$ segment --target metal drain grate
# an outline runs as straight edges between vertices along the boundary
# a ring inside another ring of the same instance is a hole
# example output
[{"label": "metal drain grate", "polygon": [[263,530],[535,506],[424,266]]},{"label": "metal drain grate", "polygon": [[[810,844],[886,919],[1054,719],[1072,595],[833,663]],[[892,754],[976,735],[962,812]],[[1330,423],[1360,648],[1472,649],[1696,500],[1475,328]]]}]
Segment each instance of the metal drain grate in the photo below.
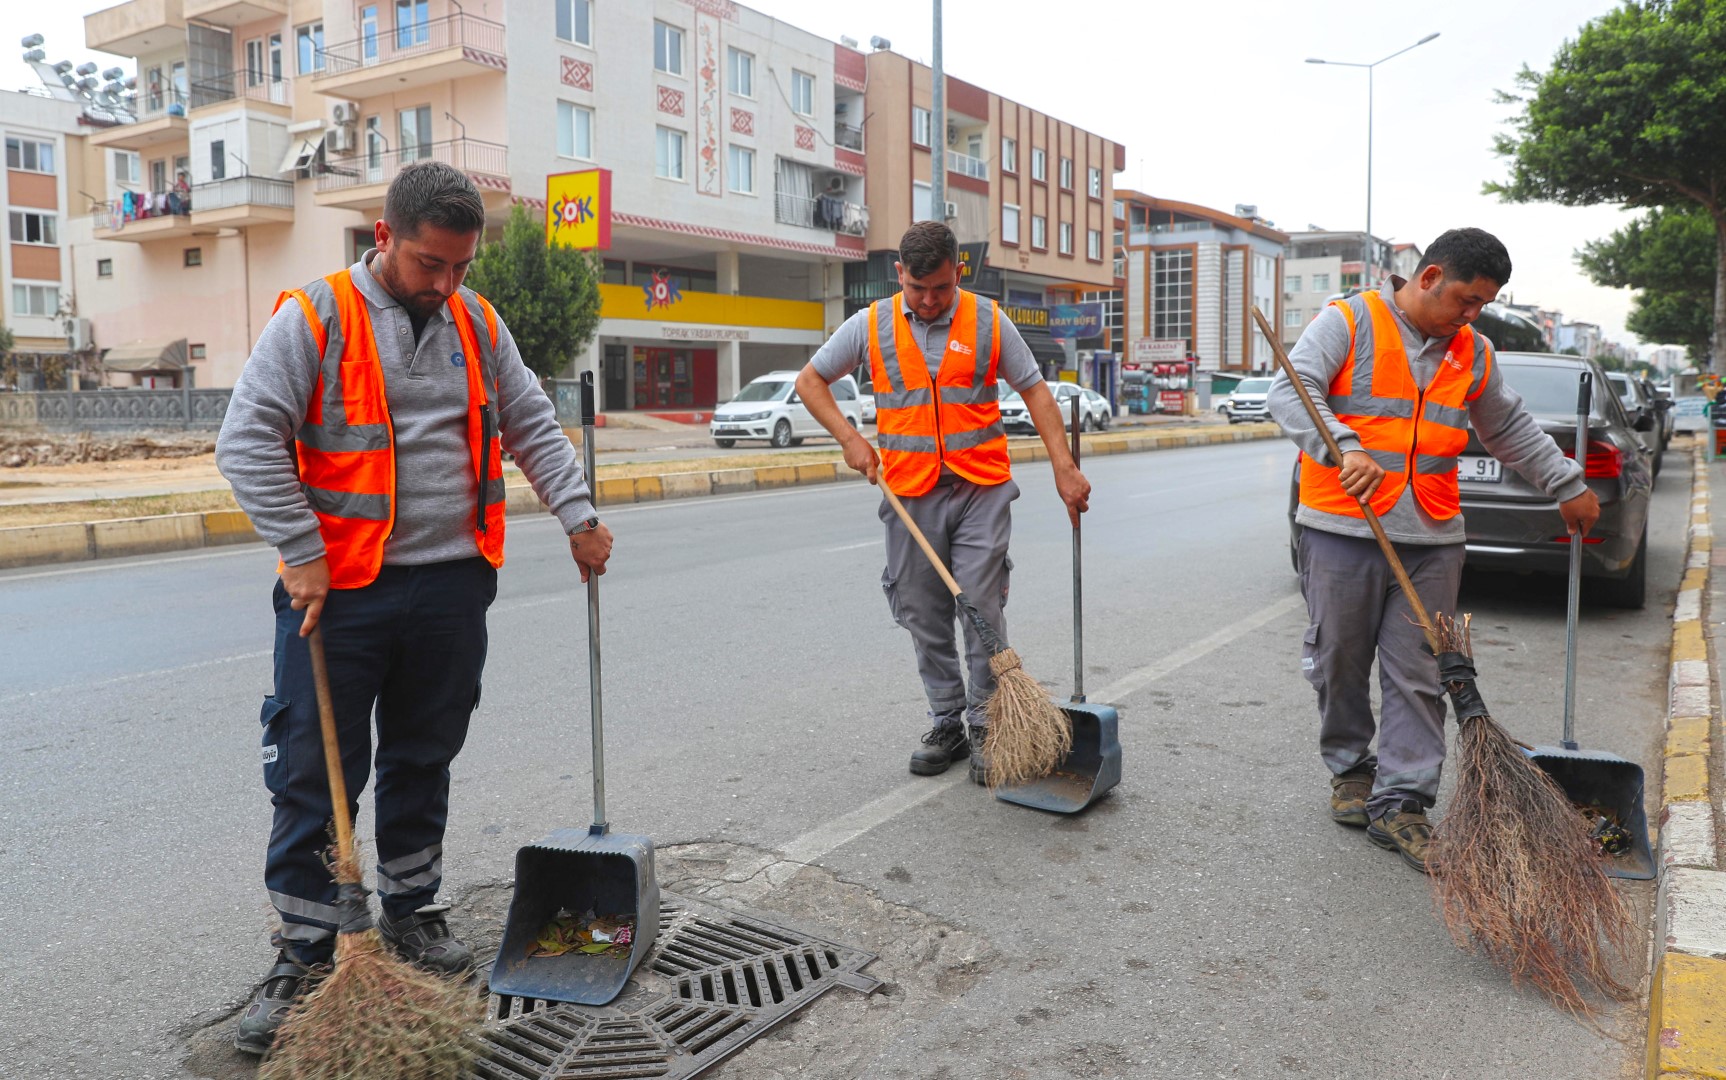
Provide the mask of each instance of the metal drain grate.
[{"label": "metal drain grate", "polygon": [[680,1080],[697,1075],[735,1053],[837,985],[870,994],[882,983],[861,971],[876,955],[671,893],[662,893],[659,937],[621,996],[606,1007],[591,1007],[493,995],[475,1080]]}]

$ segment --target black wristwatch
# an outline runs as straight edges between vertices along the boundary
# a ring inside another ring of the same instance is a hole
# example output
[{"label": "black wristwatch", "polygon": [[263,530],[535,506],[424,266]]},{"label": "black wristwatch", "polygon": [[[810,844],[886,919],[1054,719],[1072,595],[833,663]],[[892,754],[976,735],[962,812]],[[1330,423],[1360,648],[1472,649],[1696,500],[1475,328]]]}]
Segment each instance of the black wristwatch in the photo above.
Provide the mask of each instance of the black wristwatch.
[{"label": "black wristwatch", "polygon": [[572,538],[582,533],[590,531],[598,527],[600,520],[597,516],[592,516],[579,523],[568,535]]}]

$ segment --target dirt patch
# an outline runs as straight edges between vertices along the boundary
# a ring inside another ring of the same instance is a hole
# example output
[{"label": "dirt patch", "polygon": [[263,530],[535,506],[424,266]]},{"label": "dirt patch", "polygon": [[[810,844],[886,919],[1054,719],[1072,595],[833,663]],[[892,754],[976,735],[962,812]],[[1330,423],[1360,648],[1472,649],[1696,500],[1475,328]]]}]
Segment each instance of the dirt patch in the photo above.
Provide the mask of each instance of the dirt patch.
[{"label": "dirt patch", "polygon": [[116,433],[109,435],[94,433],[0,432],[0,467],[17,468],[126,460],[187,458],[214,453],[215,433]]}]

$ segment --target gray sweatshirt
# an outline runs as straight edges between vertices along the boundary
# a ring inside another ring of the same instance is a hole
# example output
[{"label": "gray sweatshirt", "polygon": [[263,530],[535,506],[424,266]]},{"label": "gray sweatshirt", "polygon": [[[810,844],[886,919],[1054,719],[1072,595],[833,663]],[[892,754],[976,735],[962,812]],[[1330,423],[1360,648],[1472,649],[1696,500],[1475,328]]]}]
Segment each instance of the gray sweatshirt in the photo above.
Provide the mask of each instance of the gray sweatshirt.
[{"label": "gray sweatshirt", "polygon": [[[1505,383],[1495,361],[1480,396],[1468,406],[1469,423],[1487,451],[1558,502],[1574,498],[1587,490],[1579,465],[1565,455],[1524,408],[1521,397]],[[1358,435],[1334,416],[1326,403],[1329,387],[1348,358],[1350,335],[1346,317],[1329,305],[1307,327],[1289,356],[1343,453],[1362,449]],[[1467,538],[1462,514],[1441,522],[1421,508],[1410,484],[1390,510],[1379,517],[1387,535],[1395,542],[1426,545],[1461,543]],[[1272,417],[1303,452],[1329,466],[1329,454],[1291,384],[1279,370],[1268,395],[1267,406]],[[1393,295],[1404,279],[1394,276],[1380,294],[1394,314],[1415,381],[1428,386],[1446,352],[1450,337],[1427,338],[1404,316]],[[1295,517],[1298,524],[1341,535],[1370,538],[1373,534],[1365,519],[1319,512],[1301,504]]]},{"label": "gray sweatshirt", "polygon": [[[478,556],[474,534],[478,489],[467,430],[468,387],[459,335],[447,306],[438,308],[416,340],[410,316],[369,269],[375,248],[347,271],[367,303],[382,367],[395,444],[397,485],[394,527],[383,551],[385,564],[416,565]],[[302,565],[325,554],[317,519],[300,487],[293,440],[304,420],[319,372],[320,356],[301,306],[285,302],[265,327],[234,388],[216,445],[217,464],[260,536],[277,547],[286,565]],[[568,532],[593,514],[590,489],[571,444],[556,422],[554,407],[520,357],[510,332],[499,318],[496,377],[501,444]]]}]

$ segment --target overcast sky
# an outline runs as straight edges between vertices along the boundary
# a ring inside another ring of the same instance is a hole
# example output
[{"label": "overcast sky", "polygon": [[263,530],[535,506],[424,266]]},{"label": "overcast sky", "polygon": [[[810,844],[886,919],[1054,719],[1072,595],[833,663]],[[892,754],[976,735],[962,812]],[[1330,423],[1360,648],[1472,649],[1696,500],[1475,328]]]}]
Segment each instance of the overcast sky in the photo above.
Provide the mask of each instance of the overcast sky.
[{"label": "overcast sky", "polygon": [[[1474,224],[1504,239],[1516,266],[1507,292],[1520,302],[1560,308],[1568,319],[1600,323],[1608,338],[1634,342],[1623,328],[1630,293],[1593,286],[1574,266],[1573,250],[1623,224],[1630,217],[1615,207],[1508,206],[1480,193],[1482,183],[1506,171],[1490,147],[1508,112],[1492,102],[1495,88],[1510,89],[1522,64],[1541,70],[1583,23],[1613,8],[1607,0],[1455,0],[1443,5],[1340,5],[1313,0],[1212,0],[1202,3],[1130,3],[1123,0],[945,0],[945,63],[948,73],[1125,144],[1128,168],[1117,184],[1226,210],[1248,202],[1282,229],[1360,229],[1366,217],[1366,71],[1304,63],[1305,58],[1373,62],[1433,32],[1441,37],[1375,69],[1373,220],[1378,235],[1423,246],[1446,228]],[[756,9],[829,38],[885,36],[896,51],[927,62],[932,44],[931,0],[870,0],[866,3],[751,0]],[[81,13],[105,4],[32,4],[0,1],[0,88],[19,88],[37,82],[18,58],[18,40],[31,31],[46,34],[50,60],[126,62],[84,50]]]}]

